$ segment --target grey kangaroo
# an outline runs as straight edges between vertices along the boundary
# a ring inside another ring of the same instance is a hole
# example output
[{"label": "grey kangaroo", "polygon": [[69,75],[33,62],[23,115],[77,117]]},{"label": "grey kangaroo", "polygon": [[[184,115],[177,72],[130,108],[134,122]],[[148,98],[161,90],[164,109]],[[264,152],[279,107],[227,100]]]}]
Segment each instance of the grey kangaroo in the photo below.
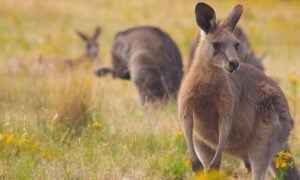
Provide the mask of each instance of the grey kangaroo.
[{"label": "grey kangaroo", "polygon": [[77,59],[78,61],[83,60],[85,60],[83,59],[93,61],[98,57],[98,53],[100,48],[98,42],[98,38],[101,32],[101,28],[100,27],[96,27],[92,36],[87,35],[79,31],[76,31],[76,32],[81,38],[85,43],[85,51],[83,55]]},{"label": "grey kangaroo", "polygon": [[[242,160],[251,167],[253,180],[264,180],[268,167],[270,167],[276,172],[274,166],[273,159],[279,150],[284,150],[289,151],[287,141],[294,124],[290,114],[287,101],[283,93],[275,81],[266,76],[264,73],[250,65],[243,63],[239,63],[238,59],[237,50],[240,45],[240,41],[233,33],[243,11],[243,7],[237,4],[229,16],[220,22],[216,22],[216,16],[214,10],[208,5],[204,3],[198,3],[195,9],[196,21],[198,25],[202,30],[201,35],[201,40],[198,45],[195,53],[194,62],[183,81],[178,96],[179,116],[191,156],[192,167],[195,171],[204,168],[204,170],[219,169],[223,151]],[[288,168],[285,179],[296,180],[300,178],[296,167]]]},{"label": "grey kangaroo", "polygon": [[[240,41],[240,45],[237,51],[238,56],[240,61],[246,63],[250,64],[254,66],[259,69],[259,70],[264,71],[264,66],[263,68],[262,60],[264,59],[265,55],[260,56],[262,57],[257,57],[253,51],[250,45],[250,43],[246,34],[240,26],[238,26],[234,29],[233,33],[239,40]],[[201,39],[201,35],[198,32],[198,34],[194,40],[190,49],[189,55],[188,68],[192,66],[191,65],[194,59],[196,49],[198,44]]]},{"label": "grey kangaroo", "polygon": [[183,73],[181,55],[174,41],[164,32],[158,28],[147,26],[133,28],[117,33],[111,50],[112,60],[112,68],[101,68],[94,73],[99,76],[103,76],[107,74],[111,74],[115,77],[123,79],[131,79],[137,88],[140,96],[141,105],[158,102],[165,102],[169,99],[176,99]]}]

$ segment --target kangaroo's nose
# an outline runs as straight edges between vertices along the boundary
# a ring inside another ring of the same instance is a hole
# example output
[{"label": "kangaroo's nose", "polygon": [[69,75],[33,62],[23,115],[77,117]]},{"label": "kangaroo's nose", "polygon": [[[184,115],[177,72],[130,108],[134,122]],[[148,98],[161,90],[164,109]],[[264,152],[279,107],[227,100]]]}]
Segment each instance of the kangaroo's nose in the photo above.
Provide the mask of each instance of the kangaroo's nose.
[{"label": "kangaroo's nose", "polygon": [[239,65],[239,61],[237,60],[229,60],[227,66],[227,68],[226,69],[230,72],[232,72],[238,69]]}]

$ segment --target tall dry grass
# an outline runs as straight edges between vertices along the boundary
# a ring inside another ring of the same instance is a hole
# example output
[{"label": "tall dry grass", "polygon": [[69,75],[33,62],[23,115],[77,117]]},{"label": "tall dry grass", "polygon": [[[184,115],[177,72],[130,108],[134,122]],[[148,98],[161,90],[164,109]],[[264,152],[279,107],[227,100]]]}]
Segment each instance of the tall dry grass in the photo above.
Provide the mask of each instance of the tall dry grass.
[{"label": "tall dry grass", "polygon": [[[59,1],[21,0],[0,0],[0,134],[6,136],[0,136],[0,178],[9,179],[54,179],[182,179],[194,177],[188,161],[189,157],[180,129],[175,103],[170,103],[167,107],[154,110],[140,108],[136,90],[131,82],[108,77],[101,79],[94,76],[92,71],[98,67],[83,65],[73,70],[51,71],[47,69],[34,73],[23,71],[16,73],[9,73],[9,62],[16,57],[21,57],[29,67],[41,55],[47,58],[75,58],[81,55],[83,49],[81,40],[74,34],[76,29],[90,32],[96,25],[101,25],[103,29],[100,39],[100,65],[110,65],[110,49],[114,34],[118,31],[132,26],[148,24],[158,26],[170,34],[179,46],[186,64],[190,44],[198,30],[194,21],[193,11],[196,0],[183,1],[131,0],[127,1],[107,0],[100,1],[94,0],[87,1],[71,0]],[[300,142],[299,86],[299,62],[298,57],[300,37],[295,31],[300,28],[298,1],[253,0],[241,3],[245,6],[245,13],[241,20],[241,24],[249,35],[253,48],[258,54],[267,52],[267,57],[264,62],[268,74],[277,80],[288,98],[296,125],[290,140],[291,148],[298,167],[300,163]],[[221,165],[227,177],[249,178],[243,169],[239,168],[239,161],[227,156]],[[206,1],[216,8],[217,16],[224,17],[239,0],[219,1]],[[24,126],[24,114],[29,122]],[[22,143],[29,147],[24,149]],[[33,149],[34,143],[39,145]]]}]

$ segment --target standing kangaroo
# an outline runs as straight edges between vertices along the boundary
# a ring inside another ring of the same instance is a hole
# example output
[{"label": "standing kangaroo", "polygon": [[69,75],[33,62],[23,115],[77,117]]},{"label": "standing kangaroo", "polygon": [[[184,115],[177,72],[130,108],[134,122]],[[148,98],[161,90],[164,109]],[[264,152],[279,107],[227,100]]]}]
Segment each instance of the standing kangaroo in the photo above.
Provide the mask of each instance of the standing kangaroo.
[{"label": "standing kangaroo", "polygon": [[[238,56],[240,61],[246,63],[250,64],[254,66],[259,69],[259,70],[264,71],[264,68],[262,62],[264,55],[260,56],[262,57],[257,57],[253,51],[250,45],[250,43],[246,34],[240,26],[236,26],[233,32],[233,33],[239,40],[240,41],[240,45],[237,51]],[[199,33],[194,40],[190,49],[188,63],[188,68],[192,66],[191,65],[194,59],[196,49],[198,44],[201,39],[201,35]]]},{"label": "standing kangaroo", "polygon": [[[288,138],[293,126],[293,121],[290,115],[287,100],[277,84],[256,68],[247,64],[239,63],[238,59],[237,50],[240,45],[238,38],[232,33],[242,14],[243,8],[240,4],[236,6],[226,19],[217,23],[214,10],[208,5],[204,3],[198,3],[195,9],[196,21],[198,25],[202,30],[201,35],[201,41],[197,47],[194,62],[191,67],[181,85],[178,97],[179,115],[185,136],[191,156],[192,167],[196,171],[203,168],[207,170],[220,167],[222,154],[223,151],[238,158],[243,160],[246,164],[250,163],[253,180],[264,180],[269,165],[276,171],[273,165],[272,160],[275,156],[277,152],[283,149],[289,151],[287,143]],[[288,168],[286,175],[286,179],[298,180],[299,176],[296,167]]]},{"label": "standing kangaroo", "polygon": [[88,60],[93,61],[98,58],[99,46],[98,42],[98,38],[101,32],[101,28],[100,27],[96,27],[92,36],[87,35],[79,31],[76,31],[76,32],[81,38],[85,43],[85,51],[83,55],[76,60],[79,61]]},{"label": "standing kangaroo", "polygon": [[144,26],[142,27],[136,27],[117,33],[115,37],[111,52],[112,56],[112,68],[102,68],[96,71],[96,75],[103,76],[110,73],[115,77],[123,79],[131,79],[134,83],[138,90],[140,97],[141,104],[159,102],[163,101],[164,102],[170,98],[175,99],[179,88],[182,77],[182,62],[179,50],[173,40],[163,31],[155,27]]}]

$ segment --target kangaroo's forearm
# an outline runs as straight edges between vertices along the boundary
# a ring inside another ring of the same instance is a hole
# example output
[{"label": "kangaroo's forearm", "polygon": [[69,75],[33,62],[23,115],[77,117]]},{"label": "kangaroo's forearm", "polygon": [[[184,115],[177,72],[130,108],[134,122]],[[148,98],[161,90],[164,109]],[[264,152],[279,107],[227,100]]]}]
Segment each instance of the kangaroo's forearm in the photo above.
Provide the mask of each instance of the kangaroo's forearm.
[{"label": "kangaroo's forearm", "polygon": [[131,78],[130,77],[130,73],[129,72],[121,73],[116,73],[116,71],[111,72],[113,73],[113,77],[115,77],[126,80],[130,80]]},{"label": "kangaroo's forearm", "polygon": [[199,160],[195,151],[193,140],[193,119],[192,115],[185,115],[181,117],[181,119],[182,127],[187,144],[191,157],[191,159],[192,167],[194,171],[198,171],[199,169],[203,168],[202,165]]}]

